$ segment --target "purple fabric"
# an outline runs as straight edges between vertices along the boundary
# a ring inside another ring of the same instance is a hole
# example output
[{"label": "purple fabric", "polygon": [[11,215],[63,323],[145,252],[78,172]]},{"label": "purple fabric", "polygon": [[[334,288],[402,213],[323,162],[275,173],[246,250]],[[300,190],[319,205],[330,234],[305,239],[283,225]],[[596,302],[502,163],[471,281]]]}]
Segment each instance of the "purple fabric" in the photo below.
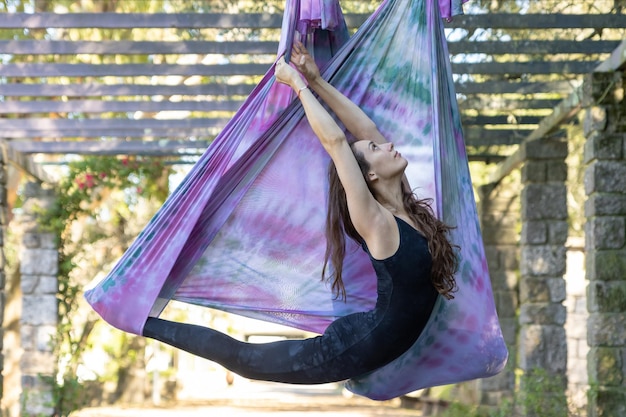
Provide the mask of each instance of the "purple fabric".
[{"label": "purple fabric", "polygon": [[[309,127],[299,103],[288,88],[274,82],[272,67],[249,98],[107,277],[85,293],[88,301],[107,322],[123,330],[140,335],[147,315],[158,316],[170,298],[321,333],[335,317],[371,308],[376,297],[375,277],[367,255],[354,245],[347,250],[344,271],[348,302],[334,301],[329,287],[320,280],[325,244],[324,234],[327,156]],[[326,79],[363,108],[409,161],[407,176],[420,197],[433,197],[437,214],[454,227],[453,240],[460,245],[459,291],[453,301],[439,300],[425,331],[412,348],[397,360],[369,375],[348,381],[349,390],[374,399],[392,398],[417,389],[493,375],[503,369],[507,356],[495,309],[480,232],[439,8],[429,0],[386,0],[350,40],[337,1],[288,0],[278,57],[288,50],[295,35],[300,37],[313,53]]]}]

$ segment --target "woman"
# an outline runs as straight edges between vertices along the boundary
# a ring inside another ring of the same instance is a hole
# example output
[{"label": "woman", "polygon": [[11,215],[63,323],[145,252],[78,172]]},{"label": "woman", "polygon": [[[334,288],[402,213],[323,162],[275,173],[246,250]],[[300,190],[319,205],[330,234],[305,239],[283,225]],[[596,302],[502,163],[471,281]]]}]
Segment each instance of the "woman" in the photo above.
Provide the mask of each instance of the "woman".
[{"label": "woman", "polygon": [[[434,217],[428,205],[412,194],[404,178],[407,161],[382,136],[372,121],[353,103],[320,77],[318,68],[301,43],[295,43],[291,57],[298,71],[280,59],[277,63],[275,73],[278,81],[292,87],[301,101],[310,125],[331,158],[329,204],[326,230],[328,242],[324,272],[332,267],[332,288],[338,296],[345,296],[341,267],[345,251],[344,232],[359,243],[369,255],[378,278],[378,297],[374,310],[349,315],[335,320],[321,336],[302,340],[290,340],[261,344],[244,343],[209,328],[149,318],[144,327],[143,335],[217,362],[232,371],[248,378],[298,384],[313,384],[339,381],[359,376],[383,366],[402,354],[414,343],[426,324],[439,293],[450,299],[455,288],[454,275],[456,263],[453,247],[445,237],[449,228]],[[357,141],[350,146],[343,131],[315,97],[311,90],[327,103]]]}]

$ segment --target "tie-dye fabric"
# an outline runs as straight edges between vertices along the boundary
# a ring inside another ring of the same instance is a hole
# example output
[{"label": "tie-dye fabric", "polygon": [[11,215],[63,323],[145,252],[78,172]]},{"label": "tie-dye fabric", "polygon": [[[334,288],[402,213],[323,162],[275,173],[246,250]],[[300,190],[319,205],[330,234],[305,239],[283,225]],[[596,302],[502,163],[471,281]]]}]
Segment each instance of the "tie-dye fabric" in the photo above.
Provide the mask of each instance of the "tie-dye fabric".
[{"label": "tie-dye fabric", "polygon": [[[289,88],[275,82],[272,67],[227,127],[221,133],[107,277],[85,293],[88,301],[107,322],[125,331],[140,335],[147,316],[158,316],[169,300],[174,299],[321,333],[335,317],[371,308],[376,301],[376,278],[367,255],[355,244],[348,248],[343,270],[348,302],[334,300],[329,286],[320,280],[325,246],[326,171],[329,159],[310,128],[299,103]],[[426,329],[412,348],[390,364],[366,376],[350,380],[347,385],[353,392],[375,399],[392,398],[417,389],[494,375],[504,367],[507,356],[495,309],[474,200],[439,8],[451,11],[450,1],[400,0],[384,2],[350,39],[337,0],[288,0],[278,56],[289,50],[295,35],[304,41],[320,66],[324,77],[361,107],[408,160],[407,177],[419,196],[432,198],[439,217],[455,227],[452,238],[460,247],[459,290],[452,301],[440,299]]]}]

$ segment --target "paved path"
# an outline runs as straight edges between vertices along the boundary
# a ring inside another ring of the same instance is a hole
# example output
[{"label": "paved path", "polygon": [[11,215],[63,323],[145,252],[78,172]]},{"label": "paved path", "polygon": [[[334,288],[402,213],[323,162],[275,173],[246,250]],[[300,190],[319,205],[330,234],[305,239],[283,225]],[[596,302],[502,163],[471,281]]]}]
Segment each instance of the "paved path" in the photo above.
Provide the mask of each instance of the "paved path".
[{"label": "paved path", "polygon": [[411,417],[422,416],[420,411],[400,408],[399,400],[380,402],[369,400],[361,397],[344,395],[340,386],[333,384],[317,386],[294,386],[261,382],[238,380],[232,387],[211,390],[206,399],[180,403],[176,405],[165,405],[157,407],[144,406],[124,407],[105,407],[84,409],[71,415],[75,417],[202,417],[206,416],[227,417],[354,417]]}]

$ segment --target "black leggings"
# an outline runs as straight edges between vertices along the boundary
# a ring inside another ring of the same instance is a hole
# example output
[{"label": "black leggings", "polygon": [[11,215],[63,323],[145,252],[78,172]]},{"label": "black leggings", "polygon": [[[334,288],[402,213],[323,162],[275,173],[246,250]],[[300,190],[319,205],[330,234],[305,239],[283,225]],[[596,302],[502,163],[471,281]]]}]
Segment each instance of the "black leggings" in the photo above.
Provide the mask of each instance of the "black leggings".
[{"label": "black leggings", "polygon": [[[250,343],[242,342],[210,328],[152,318],[148,318],[142,335],[160,341],[198,356],[211,360],[244,377],[252,379],[297,384],[316,384],[340,381],[361,375],[377,368],[383,364],[380,357],[374,358],[367,353],[376,341],[367,333],[363,335],[354,335],[351,320],[337,320],[329,326],[324,335],[301,340],[285,340],[267,343]],[[382,360],[388,363],[391,358]]]}]

